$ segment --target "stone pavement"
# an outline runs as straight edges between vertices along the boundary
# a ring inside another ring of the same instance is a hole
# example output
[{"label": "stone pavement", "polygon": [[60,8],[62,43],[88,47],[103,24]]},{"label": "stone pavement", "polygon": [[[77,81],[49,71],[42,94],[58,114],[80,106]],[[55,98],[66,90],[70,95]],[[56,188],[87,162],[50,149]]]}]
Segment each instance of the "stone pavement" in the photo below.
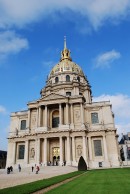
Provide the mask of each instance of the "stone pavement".
[{"label": "stone pavement", "polygon": [[40,167],[40,170],[38,174],[35,174],[36,172],[35,168],[33,173],[31,170],[31,167],[25,168],[24,169],[22,168],[21,172],[18,172],[18,169],[14,169],[13,173],[7,174],[7,173],[6,169],[0,169],[0,189],[9,187],[13,187],[13,186],[22,184],[32,182],[38,180],[49,178],[55,176],[72,172],[77,171],[77,169],[76,167],[66,166],[49,166],[45,167]]}]

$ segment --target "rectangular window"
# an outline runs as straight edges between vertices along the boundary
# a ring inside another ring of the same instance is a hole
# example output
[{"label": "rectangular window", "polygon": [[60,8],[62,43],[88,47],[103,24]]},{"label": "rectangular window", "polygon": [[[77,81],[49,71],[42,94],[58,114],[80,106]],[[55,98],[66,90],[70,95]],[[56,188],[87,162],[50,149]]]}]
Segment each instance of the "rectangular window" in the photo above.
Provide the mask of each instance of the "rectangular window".
[{"label": "rectangular window", "polygon": [[59,117],[56,117],[52,118],[52,128],[60,127],[59,126]]},{"label": "rectangular window", "polygon": [[71,92],[66,92],[66,96],[71,96]]},{"label": "rectangular window", "polygon": [[91,113],[91,118],[92,124],[100,123],[99,122],[98,117],[98,113]]},{"label": "rectangular window", "polygon": [[18,159],[24,159],[25,146],[26,145],[19,145],[19,148]]},{"label": "rectangular window", "polygon": [[22,120],[21,123],[21,130],[25,130],[26,128],[26,120]]},{"label": "rectangular window", "polygon": [[102,156],[102,149],[101,140],[94,140],[94,150],[95,156]]}]

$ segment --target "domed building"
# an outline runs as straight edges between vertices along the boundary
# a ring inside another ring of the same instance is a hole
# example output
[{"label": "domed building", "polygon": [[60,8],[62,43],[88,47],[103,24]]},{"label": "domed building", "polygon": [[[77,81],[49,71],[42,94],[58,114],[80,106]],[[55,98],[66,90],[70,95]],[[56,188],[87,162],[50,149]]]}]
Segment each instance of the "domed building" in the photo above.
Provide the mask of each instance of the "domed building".
[{"label": "domed building", "polygon": [[26,167],[36,164],[51,165],[70,165],[77,166],[80,157],[83,156],[86,163],[89,168],[108,167],[114,167],[119,166],[119,158],[117,138],[116,129],[114,123],[114,116],[111,109],[111,105],[109,101],[101,102],[92,102],[92,94],[90,85],[80,66],[71,60],[70,52],[66,46],[66,40],[64,40],[64,48],[61,54],[61,58],[58,64],[53,67],[47,79],[45,87],[40,92],[41,96],[38,100],[27,103],[28,110],[11,113],[11,120],[10,131],[8,139],[8,147],[7,166],[16,166],[19,164]]}]

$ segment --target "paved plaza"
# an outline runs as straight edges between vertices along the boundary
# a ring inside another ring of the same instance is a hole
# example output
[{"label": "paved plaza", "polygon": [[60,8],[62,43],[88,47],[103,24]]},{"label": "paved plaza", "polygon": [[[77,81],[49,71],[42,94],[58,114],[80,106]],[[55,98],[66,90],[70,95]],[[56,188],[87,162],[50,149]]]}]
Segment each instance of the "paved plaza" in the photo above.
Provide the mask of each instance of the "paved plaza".
[{"label": "paved plaza", "polygon": [[18,169],[15,169],[9,174],[8,175],[6,169],[1,169],[0,172],[0,189],[10,187],[17,185],[18,185],[31,182],[38,180],[44,179],[52,177],[59,175],[68,173],[72,172],[77,171],[77,169],[76,167],[66,166],[49,166],[45,167],[40,167],[40,170],[38,174],[36,174],[36,170],[34,169],[33,173],[31,167],[29,168],[25,168],[21,170],[21,172],[18,171]]}]

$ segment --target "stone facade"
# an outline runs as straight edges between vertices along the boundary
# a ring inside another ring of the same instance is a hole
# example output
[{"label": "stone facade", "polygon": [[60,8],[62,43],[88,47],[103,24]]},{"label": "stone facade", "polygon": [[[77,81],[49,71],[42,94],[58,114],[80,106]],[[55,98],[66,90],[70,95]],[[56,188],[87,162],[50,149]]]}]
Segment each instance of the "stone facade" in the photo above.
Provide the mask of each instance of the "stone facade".
[{"label": "stone facade", "polygon": [[89,168],[98,168],[99,166],[108,167],[114,167],[119,166],[119,157],[116,130],[114,123],[114,117],[111,108],[110,102],[92,102],[91,87],[80,66],[73,62],[70,56],[70,51],[67,49],[65,40],[64,46],[59,63],[54,66],[50,73],[46,82],[46,86],[40,91],[41,98],[35,101],[29,102],[27,105],[29,110],[11,113],[11,120],[10,133],[8,139],[8,150],[7,165],[17,166],[19,163],[23,166],[29,166],[41,163],[46,166],[51,163],[53,165],[64,165],[63,164],[77,166],[80,156],[83,156]]}]

